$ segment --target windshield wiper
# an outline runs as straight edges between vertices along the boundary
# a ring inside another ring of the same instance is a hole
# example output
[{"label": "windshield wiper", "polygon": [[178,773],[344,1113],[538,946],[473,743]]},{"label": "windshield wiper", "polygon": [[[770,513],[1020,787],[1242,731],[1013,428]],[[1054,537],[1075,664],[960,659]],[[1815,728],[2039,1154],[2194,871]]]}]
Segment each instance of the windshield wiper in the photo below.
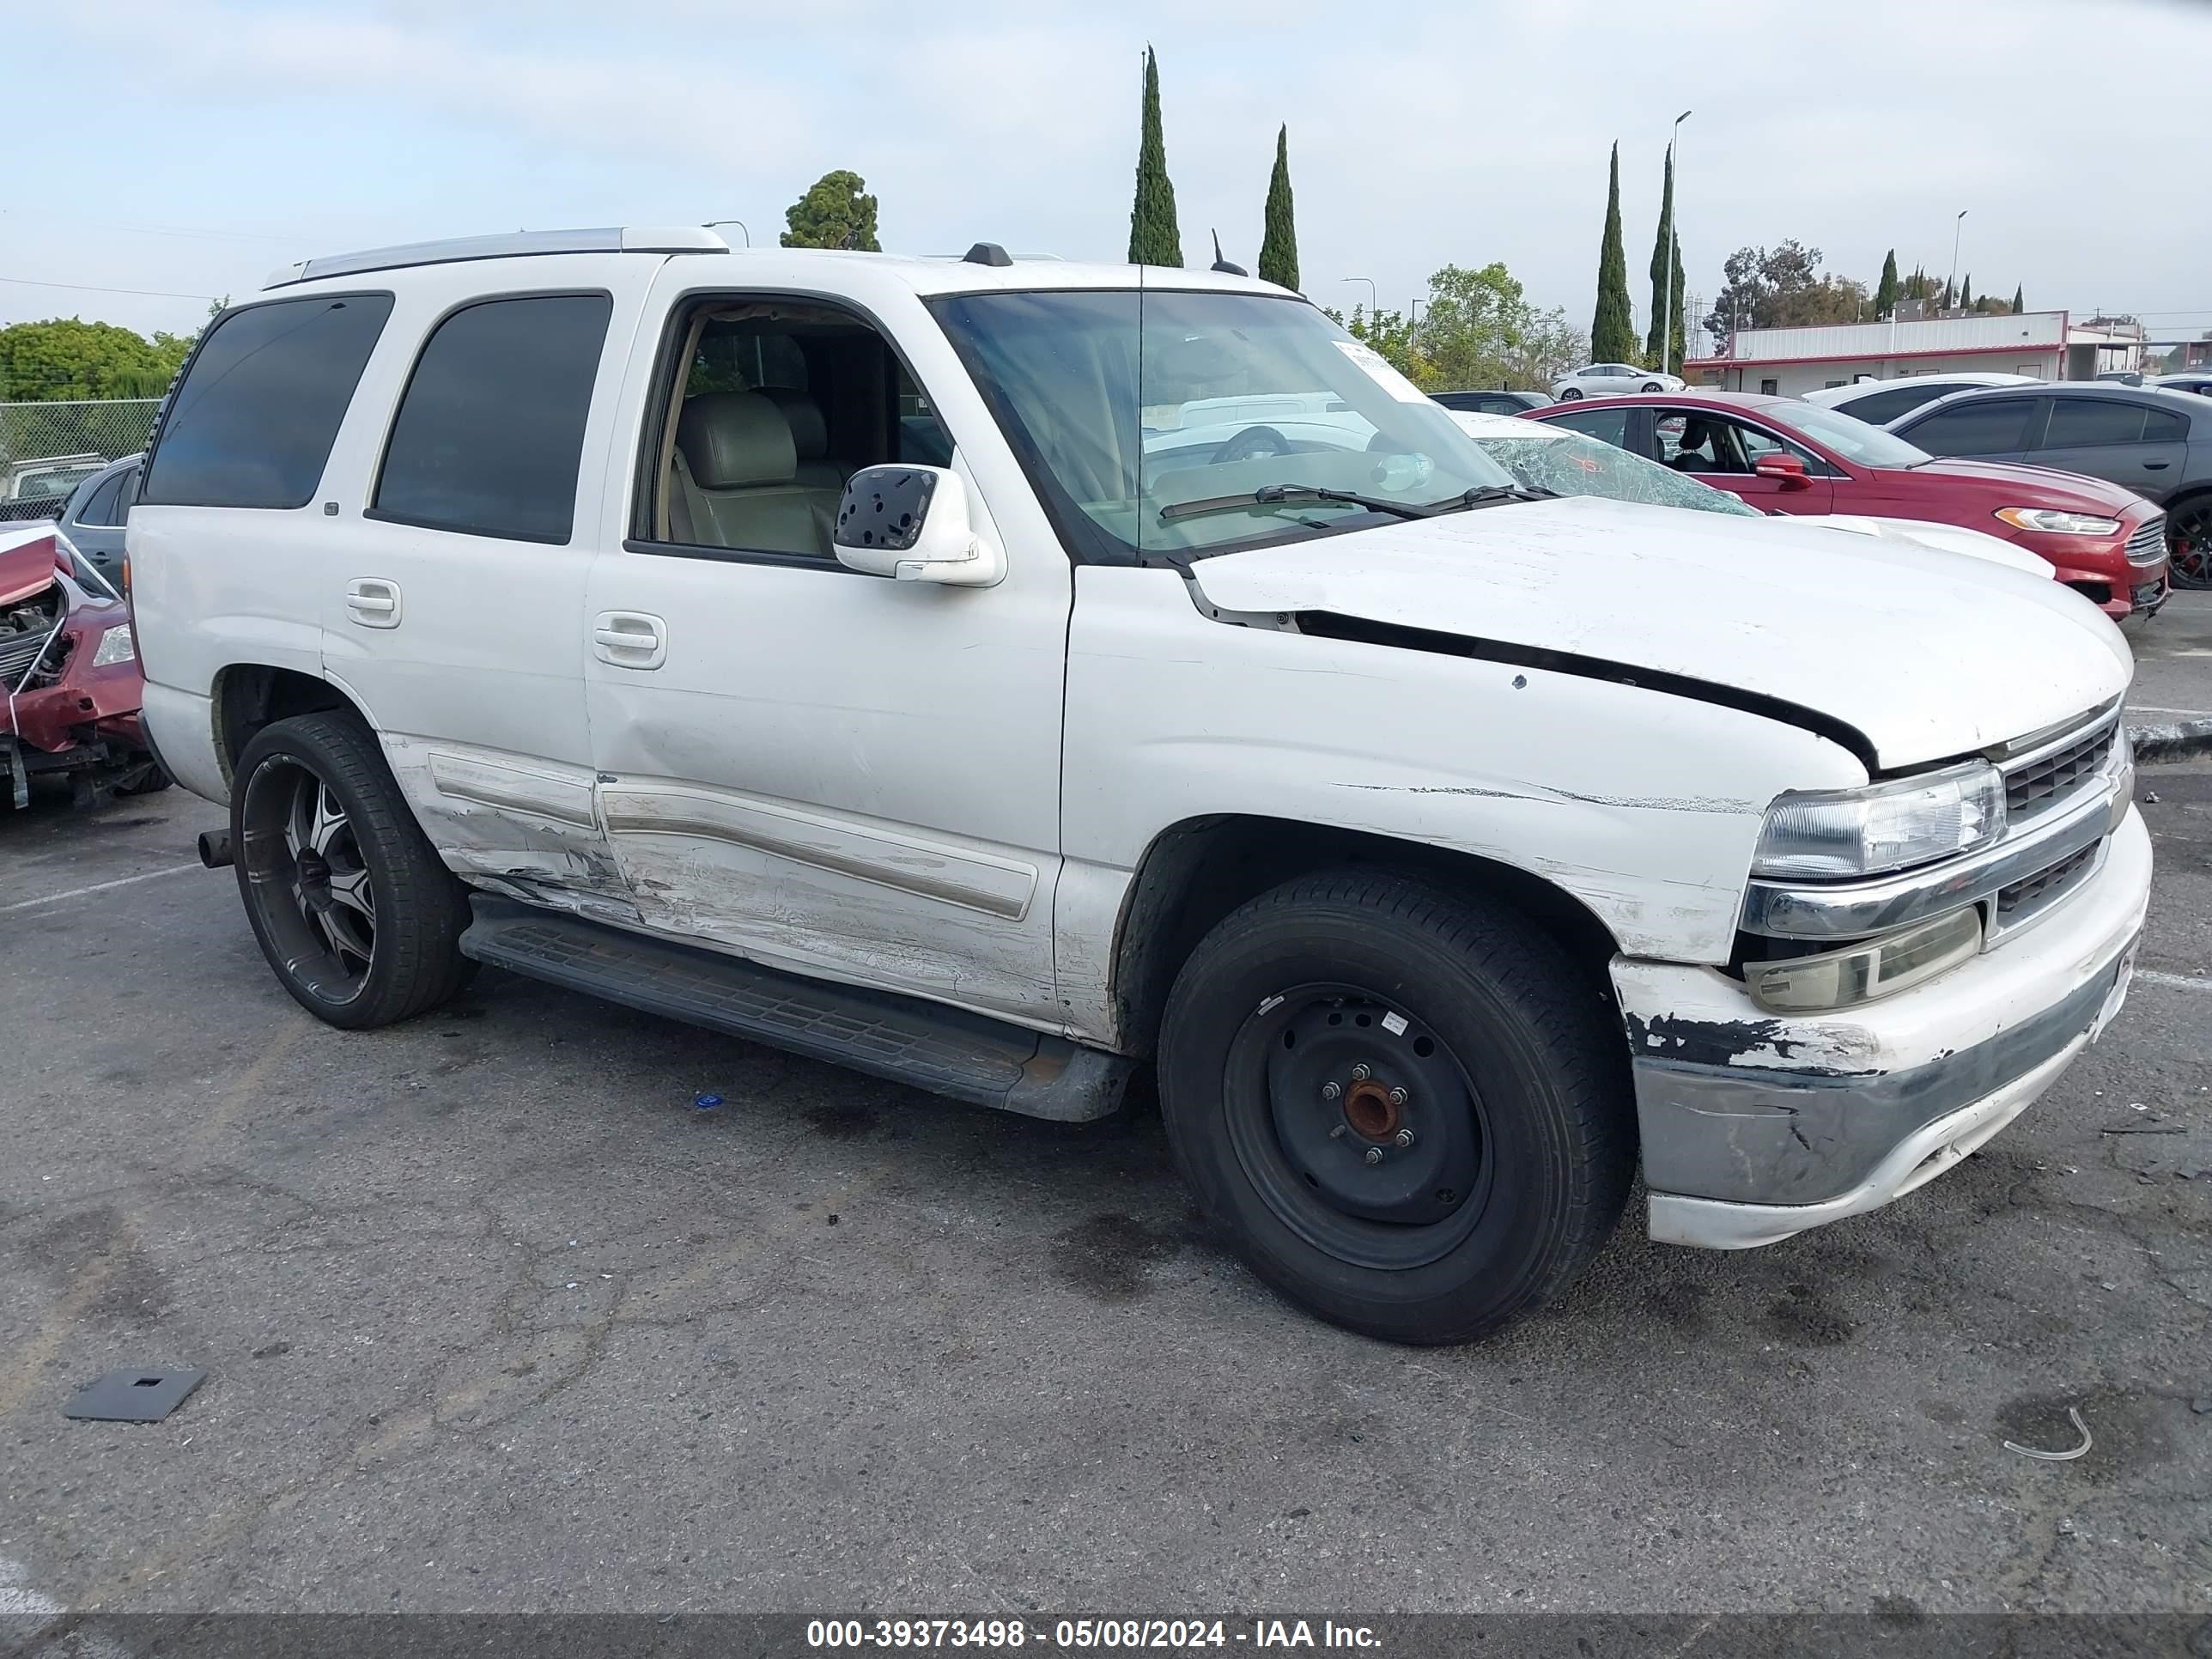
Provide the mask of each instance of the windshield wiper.
[{"label": "windshield wiper", "polygon": [[1407,519],[1427,517],[1433,508],[1348,491],[1297,484],[1271,484],[1247,493],[1173,503],[1163,507],[1158,515],[1162,523],[1198,514],[1251,507],[1315,502],[1342,503]]},{"label": "windshield wiper", "polygon": [[1470,509],[1511,501],[1528,501],[1558,498],[1559,493],[1545,487],[1516,483],[1509,485],[1487,485],[1473,488],[1455,497],[1430,504],[1425,510],[1428,514]]}]

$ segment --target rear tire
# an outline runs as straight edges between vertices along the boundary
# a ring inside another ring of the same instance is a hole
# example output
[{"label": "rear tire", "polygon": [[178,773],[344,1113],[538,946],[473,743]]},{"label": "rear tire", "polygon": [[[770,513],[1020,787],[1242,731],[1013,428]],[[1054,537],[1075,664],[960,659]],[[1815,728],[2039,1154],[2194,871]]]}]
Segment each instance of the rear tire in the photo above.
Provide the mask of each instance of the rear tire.
[{"label": "rear tire", "polygon": [[275,722],[253,736],[234,769],[231,833],[241,899],[263,953],[287,992],[317,1017],[342,1029],[369,1029],[405,1019],[445,1002],[472,977],[475,964],[460,955],[457,943],[471,916],[465,888],[442,865],[413,817],[372,734],[348,715],[320,712]]},{"label": "rear tire", "polygon": [[1581,400],[1584,394],[1579,387],[1569,386],[1559,394],[1559,402],[1567,402]]},{"label": "rear tire", "polygon": [[1253,1270],[1281,1293],[1334,1324],[1389,1340],[1432,1345],[1474,1340],[1536,1309],[1570,1283],[1614,1228],[1634,1172],[1635,1142],[1622,1035],[1601,998],[1545,935],[1516,916],[1385,872],[1350,871],[1301,878],[1256,898],[1216,926],[1180,971],[1162,1029],[1158,1069],[1164,1117],[1178,1164],[1205,1211]]}]

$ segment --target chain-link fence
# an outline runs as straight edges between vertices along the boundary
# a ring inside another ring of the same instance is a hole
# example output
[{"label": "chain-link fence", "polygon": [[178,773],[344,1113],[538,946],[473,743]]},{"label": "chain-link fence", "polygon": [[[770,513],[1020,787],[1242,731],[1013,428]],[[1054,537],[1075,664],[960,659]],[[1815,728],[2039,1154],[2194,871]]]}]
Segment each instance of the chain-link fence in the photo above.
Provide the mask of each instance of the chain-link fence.
[{"label": "chain-link fence", "polygon": [[76,483],[106,462],[137,453],[144,448],[160,403],[155,399],[0,403],[0,522],[54,517]]}]

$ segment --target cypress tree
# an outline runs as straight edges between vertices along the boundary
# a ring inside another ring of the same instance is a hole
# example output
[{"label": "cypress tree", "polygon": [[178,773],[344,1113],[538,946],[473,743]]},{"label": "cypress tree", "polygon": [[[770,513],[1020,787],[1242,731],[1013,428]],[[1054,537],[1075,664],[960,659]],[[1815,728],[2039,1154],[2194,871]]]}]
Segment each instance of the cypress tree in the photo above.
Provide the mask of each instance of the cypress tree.
[{"label": "cypress tree", "polygon": [[1183,265],[1172,186],[1166,168],[1156,56],[1149,45],[1146,49],[1140,122],[1140,140],[1128,252],[1130,263],[1177,267]]},{"label": "cypress tree", "polygon": [[2011,308],[2013,314],[2021,314],[2024,311],[2024,286],[2016,286],[2015,294],[2012,301]]},{"label": "cypress tree", "polygon": [[1257,272],[1259,278],[1296,291],[1299,285],[1299,271],[1294,220],[1292,192],[1287,156],[1287,125],[1279,130],[1278,149],[1266,201],[1263,238],[1258,258]]},{"label": "cypress tree", "polygon": [[1601,246],[1596,303],[1591,334],[1593,362],[1631,362],[1638,353],[1626,277],[1620,202],[1618,141],[1613,145],[1608,201]]},{"label": "cypress tree", "polygon": [[[1674,223],[1674,151],[1670,144],[1666,156],[1661,216],[1650,267],[1652,297],[1651,321],[1646,344],[1646,362],[1668,373],[1679,374],[1685,349],[1682,318],[1684,276],[1681,255]],[[1662,349],[1668,360],[1660,362]],[[1670,328],[1666,320],[1671,316],[1674,319]],[[1669,279],[1671,244],[1671,284]]]},{"label": "cypress tree", "polygon": [[1893,248],[1887,254],[1875,297],[1874,306],[1877,317],[1886,316],[1893,310],[1901,294],[1894,252]]},{"label": "cypress tree", "polygon": [[1960,309],[1972,310],[1974,303],[1972,296],[1971,278],[1970,271],[1962,282],[1960,293],[1959,302]]}]

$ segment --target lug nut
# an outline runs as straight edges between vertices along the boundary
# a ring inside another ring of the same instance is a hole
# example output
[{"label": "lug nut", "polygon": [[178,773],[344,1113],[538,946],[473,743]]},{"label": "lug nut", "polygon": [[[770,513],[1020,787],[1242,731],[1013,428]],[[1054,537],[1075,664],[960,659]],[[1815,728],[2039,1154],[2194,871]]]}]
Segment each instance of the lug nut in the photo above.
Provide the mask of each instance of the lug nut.
[{"label": "lug nut", "polygon": [[1329,1138],[1334,1139],[1342,1138],[1347,1132],[1348,1126],[1340,1122],[1332,1127],[1329,1132]]},{"label": "lug nut", "polygon": [[1388,1097],[1389,1104],[1394,1107],[1401,1107],[1406,1104],[1408,1098],[1408,1092],[1403,1086],[1391,1088]]},{"label": "lug nut", "polygon": [[1364,1162],[1370,1166],[1378,1164],[1383,1160],[1384,1155],[1383,1150],[1378,1146],[1370,1146],[1364,1156]]},{"label": "lug nut", "polygon": [[1358,1063],[1352,1068],[1351,1073],[1352,1080],[1356,1082],[1365,1082],[1370,1076],[1370,1067],[1364,1063]]},{"label": "lug nut", "polygon": [[1410,1127],[1401,1127],[1397,1133],[1395,1138],[1395,1144],[1401,1148],[1407,1147],[1414,1143],[1415,1136]]},{"label": "lug nut", "polygon": [[1321,1090],[1321,1097],[1328,1101],[1334,1101],[1339,1098],[1341,1093],[1340,1085],[1333,1079],[1324,1083]]}]

